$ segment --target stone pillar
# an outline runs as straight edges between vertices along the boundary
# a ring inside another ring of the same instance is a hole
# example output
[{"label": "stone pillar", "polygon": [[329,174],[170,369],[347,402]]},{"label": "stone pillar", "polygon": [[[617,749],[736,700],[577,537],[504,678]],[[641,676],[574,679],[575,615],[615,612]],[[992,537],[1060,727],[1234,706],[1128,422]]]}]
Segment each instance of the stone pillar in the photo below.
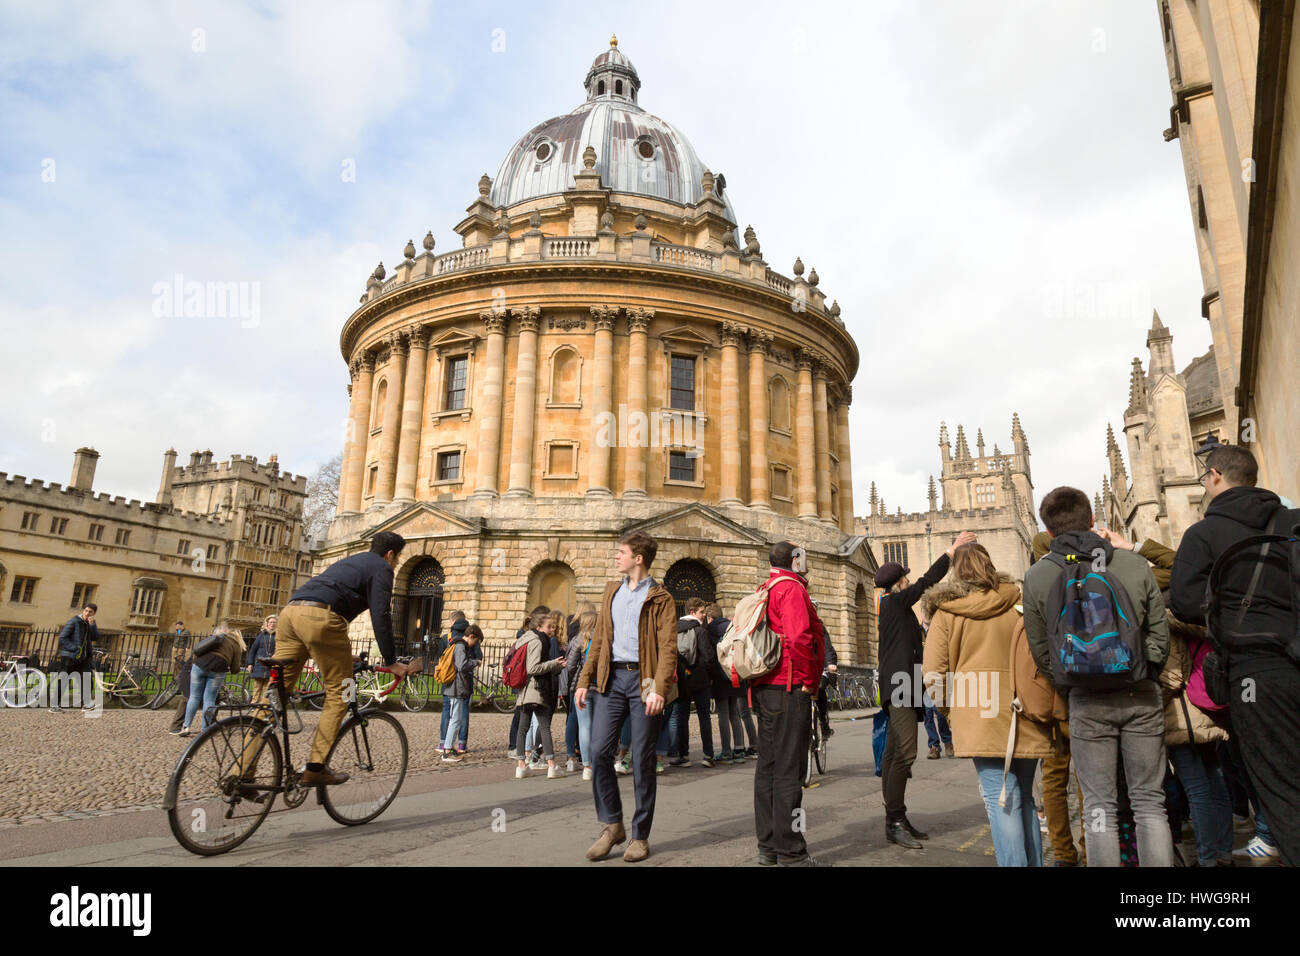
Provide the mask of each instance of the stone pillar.
[{"label": "stone pillar", "polygon": [[349,409],[344,438],[345,438],[343,454],[340,466],[339,484],[337,498],[336,515],[342,515],[347,509],[350,485],[350,469],[352,460],[356,452],[355,430],[356,426],[356,409],[358,398],[355,388],[356,370],[349,364],[350,381],[347,387],[349,398]]},{"label": "stone pillar", "polygon": [[766,365],[765,360],[773,338],[770,333],[750,328],[747,334],[749,353],[748,385],[749,389],[750,491],[750,508],[770,509],[770,480],[766,446],[768,430],[768,403]]},{"label": "stone pillar", "polygon": [[414,323],[409,330],[410,353],[405,378],[394,499],[401,501],[414,501],[417,469],[420,451],[421,429],[429,337],[429,328]]},{"label": "stone pillar", "polygon": [[408,346],[405,336],[400,333],[391,333],[388,339],[390,350],[388,384],[379,452],[379,469],[374,501],[376,505],[392,501],[397,467],[398,444],[401,430],[401,416],[405,370]]},{"label": "stone pillar", "polygon": [[816,470],[816,498],[819,517],[828,522],[838,523],[838,517],[832,513],[831,488],[831,458],[829,444],[828,400],[826,375],[827,369],[825,361],[819,358],[813,366],[813,404]]},{"label": "stone pillar", "polygon": [[479,312],[487,332],[487,340],[485,366],[477,377],[480,384],[481,406],[479,435],[477,448],[478,466],[476,487],[472,497],[496,497],[498,493],[498,476],[500,459],[505,349],[505,339],[508,320],[505,310]]},{"label": "stone pillar", "polygon": [[815,431],[813,404],[813,383],[812,368],[816,360],[811,351],[800,349],[797,353],[798,366],[796,420],[795,425],[798,461],[797,500],[797,513],[800,518],[818,518],[817,497]]},{"label": "stone pillar", "polygon": [[611,497],[610,476],[610,448],[617,440],[618,433],[617,422],[611,421],[613,378],[613,329],[618,311],[618,307],[601,305],[590,307],[595,329],[594,381],[591,391],[592,429],[588,455],[588,482],[586,494],[591,497]]},{"label": "stone pillar", "polygon": [[837,428],[839,467],[839,493],[840,513],[838,517],[840,530],[847,534],[854,534],[853,487],[852,483],[851,446],[849,428],[849,408],[852,396],[851,386],[845,385],[837,409]]},{"label": "stone pillar", "polygon": [[363,352],[350,366],[353,378],[352,413],[349,423],[349,442],[351,450],[344,463],[344,480],[346,484],[343,505],[343,512],[360,512],[363,495],[373,387],[374,356]]},{"label": "stone pillar", "polygon": [[744,328],[735,322],[727,321],[720,324],[721,348],[721,463],[720,504],[743,505],[740,495],[741,460],[739,436],[740,407],[739,348]]},{"label": "stone pillar", "polygon": [[519,342],[515,375],[515,393],[511,455],[507,496],[532,496],[532,476],[537,374],[537,345],[540,308],[535,305],[510,310],[519,330]]},{"label": "stone pillar", "polygon": [[648,325],[654,314],[652,310],[633,308],[627,310],[629,326],[628,393],[626,430],[624,497],[646,497],[646,458],[650,435],[649,412],[647,406],[647,371]]}]

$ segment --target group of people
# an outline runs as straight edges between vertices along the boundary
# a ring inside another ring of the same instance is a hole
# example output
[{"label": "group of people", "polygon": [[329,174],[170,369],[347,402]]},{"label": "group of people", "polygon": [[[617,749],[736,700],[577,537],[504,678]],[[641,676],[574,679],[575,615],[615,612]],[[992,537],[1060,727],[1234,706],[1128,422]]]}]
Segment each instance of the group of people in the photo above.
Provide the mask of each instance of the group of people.
[{"label": "group of people", "polygon": [[[882,773],[888,841],[916,849],[927,836],[907,820],[906,791],[926,696],[949,716],[955,755],[973,760],[999,865],[1040,866],[1042,861],[1040,829],[1031,790],[1041,760],[1043,802],[1057,866],[1177,865],[1181,827],[1191,822],[1197,852],[1187,865],[1233,865],[1233,825],[1253,825],[1256,834],[1236,856],[1300,864],[1300,570],[1295,567],[1300,510],[1285,507],[1275,493],[1256,487],[1257,465],[1248,449],[1224,445],[1211,451],[1204,462],[1205,516],[1185,533],[1176,552],[1150,539],[1140,545],[1096,524],[1087,495],[1076,488],[1058,487],[1043,499],[1039,512],[1046,529],[1033,542],[1034,559],[1021,588],[995,567],[987,551],[966,532],[913,584],[902,566],[887,564],[879,569],[881,687],[890,726]],[[1019,719],[1013,708],[1016,641],[1022,640],[1053,700],[1043,720]],[[1082,847],[1075,847],[1067,806],[1071,764],[1082,795]],[[926,628],[912,610],[919,601]]]},{"label": "group of people", "polygon": [[212,722],[219,693],[229,674],[248,671],[253,681],[253,701],[262,699],[269,676],[269,668],[259,660],[274,655],[278,616],[272,615],[264,619],[262,628],[251,644],[247,644],[241,631],[225,623],[219,624],[211,634],[213,647],[196,647],[194,639],[181,620],[175,621],[171,651],[172,669],[178,690],[168,734],[181,737],[190,736],[195,717],[202,713],[201,729],[206,729]]}]

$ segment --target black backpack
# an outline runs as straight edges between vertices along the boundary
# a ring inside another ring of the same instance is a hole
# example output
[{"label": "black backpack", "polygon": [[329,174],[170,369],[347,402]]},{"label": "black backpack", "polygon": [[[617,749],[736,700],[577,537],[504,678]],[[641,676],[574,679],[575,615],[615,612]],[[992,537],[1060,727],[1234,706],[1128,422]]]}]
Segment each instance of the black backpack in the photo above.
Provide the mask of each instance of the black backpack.
[{"label": "black backpack", "polygon": [[[1229,706],[1231,695],[1228,676],[1228,655],[1220,641],[1221,637],[1246,638],[1260,635],[1238,633],[1251,606],[1272,545],[1276,543],[1290,543],[1288,557],[1292,623],[1291,632],[1277,635],[1280,640],[1279,649],[1300,667],[1300,526],[1292,527],[1290,536],[1277,533],[1278,523],[1287,512],[1284,506],[1279,508],[1270,522],[1267,533],[1244,538],[1229,546],[1215,561],[1207,578],[1205,599],[1202,605],[1208,636],[1214,649],[1203,659],[1202,666],[1207,694],[1216,705]],[[1248,589],[1239,606],[1235,622],[1231,629],[1220,626],[1218,619],[1223,604],[1220,585],[1225,569],[1244,552],[1256,548],[1256,552],[1245,557],[1256,564]]]},{"label": "black backpack", "polygon": [[1053,675],[1052,682],[1056,687],[1081,687],[1099,689],[1126,686],[1147,678],[1143,634],[1131,601],[1123,585],[1104,568],[1097,568],[1091,556],[1050,552],[1045,556],[1063,570],[1053,586],[1046,603],[1046,623]]}]

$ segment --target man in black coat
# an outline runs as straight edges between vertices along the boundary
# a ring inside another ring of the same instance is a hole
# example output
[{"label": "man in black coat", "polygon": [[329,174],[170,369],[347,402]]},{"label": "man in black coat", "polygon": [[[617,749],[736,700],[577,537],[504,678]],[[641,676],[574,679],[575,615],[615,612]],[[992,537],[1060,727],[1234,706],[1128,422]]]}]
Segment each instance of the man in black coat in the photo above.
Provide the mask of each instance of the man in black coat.
[{"label": "man in black coat", "polygon": [[924,634],[913,608],[924,592],[939,582],[947,574],[952,556],[957,547],[975,540],[974,533],[963,531],[954,541],[950,548],[913,584],[908,577],[909,569],[896,562],[887,562],[876,572],[875,585],[888,591],[880,600],[878,623],[879,641],[879,680],[882,702],[889,715],[889,734],[882,764],[882,787],[886,810],[886,835],[888,840],[906,848],[919,848],[928,835],[915,828],[907,818],[905,798],[906,783],[917,755],[917,724],[923,717],[923,683],[921,676]]},{"label": "man in black coat", "polygon": [[[98,606],[91,603],[85,605],[80,613],[65,623],[58,636],[58,660],[54,670],[61,677],[56,680],[56,688],[70,688],[68,675],[74,673],[83,675],[88,671],[94,643],[99,640],[99,632],[94,621]],[[62,694],[51,694],[54,699],[50,708],[51,713],[62,713],[64,708],[60,706]],[[87,687],[81,686],[80,690],[82,697],[86,695]]]},{"label": "man in black coat", "polygon": [[[1261,809],[1285,865],[1300,865],[1300,625],[1293,587],[1300,570],[1290,565],[1296,546],[1287,542],[1272,542],[1263,562],[1256,560],[1263,546],[1240,553],[1222,569],[1218,590],[1218,612],[1209,627],[1227,656],[1230,697],[1228,714],[1248,775],[1257,793]],[[1245,538],[1271,533],[1294,537],[1300,524],[1300,510],[1286,508],[1274,492],[1255,487],[1259,469],[1252,453],[1240,446],[1223,445],[1209,453],[1201,480],[1206,489],[1205,517],[1183,533],[1170,579],[1170,608],[1184,621],[1202,623],[1207,581],[1215,561],[1231,545]],[[1249,606],[1243,604],[1257,568],[1261,568]]]}]

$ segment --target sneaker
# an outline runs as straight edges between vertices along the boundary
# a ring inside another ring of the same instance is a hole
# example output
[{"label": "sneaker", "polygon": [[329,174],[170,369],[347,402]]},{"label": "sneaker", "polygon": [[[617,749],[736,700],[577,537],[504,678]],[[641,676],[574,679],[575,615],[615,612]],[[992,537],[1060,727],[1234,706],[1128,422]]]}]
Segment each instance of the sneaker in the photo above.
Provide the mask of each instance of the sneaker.
[{"label": "sneaker", "polygon": [[732,758],[731,750],[723,750],[716,755],[716,761],[719,763],[729,763]]},{"label": "sneaker", "polygon": [[565,767],[565,771],[568,773],[573,773],[576,768],[575,760],[573,758],[569,758],[566,762]]},{"label": "sneaker", "polygon": [[708,768],[714,768],[715,764],[714,758],[710,756],[705,756],[701,762],[701,766]]},{"label": "sneaker", "polygon": [[656,763],[656,773],[661,774],[665,772],[665,766],[663,760],[659,759]]},{"label": "sneaker", "polygon": [[434,754],[440,758],[444,756],[448,753],[447,749],[440,746],[434,748]]},{"label": "sneaker", "polygon": [[756,748],[750,747],[745,750],[744,754],[746,758],[753,759],[757,760],[758,756],[758,752]]},{"label": "sneaker", "polygon": [[944,756],[950,758],[955,758],[955,754],[954,745],[951,743],[944,743]]},{"label": "sneaker", "polygon": [[1276,846],[1272,846],[1266,843],[1258,836],[1254,836],[1244,847],[1233,851],[1232,855],[1235,860],[1252,860],[1266,862],[1275,861],[1280,858],[1280,853]]},{"label": "sneaker", "polygon": [[744,754],[740,751],[733,752],[732,761],[733,764],[743,764],[745,760]]},{"label": "sneaker", "polygon": [[547,779],[556,779],[566,777],[566,770],[557,764],[553,766],[548,766]]},{"label": "sneaker", "polygon": [[63,713],[65,709],[57,705],[54,705],[47,709],[51,713]]},{"label": "sneaker", "polygon": [[588,766],[584,766],[582,770],[582,780],[587,781],[591,781],[593,777],[592,767]]},{"label": "sneaker", "polygon": [[623,775],[631,773],[630,758],[626,757],[620,760],[616,760],[614,767],[616,773]]},{"label": "sneaker", "polygon": [[1045,813],[1037,813],[1040,830],[1043,834],[1049,833],[1047,819]]},{"label": "sneaker", "polygon": [[690,762],[688,757],[683,756],[679,756],[669,760],[669,765],[675,767],[687,766]]},{"label": "sneaker", "polygon": [[179,730],[170,730],[169,728],[168,733],[169,735],[178,736],[183,736],[185,731]]},{"label": "sneaker", "polygon": [[827,738],[834,735],[835,731],[829,724],[823,726],[823,736]]},{"label": "sneaker", "polygon": [[188,737],[192,735],[192,731],[186,729],[179,732],[176,736],[183,737]]},{"label": "sneaker", "polygon": [[441,757],[441,762],[446,763],[456,763],[461,761],[464,758],[452,751],[443,751]]},{"label": "sneaker", "polygon": [[527,761],[527,768],[531,770],[539,770],[544,768],[547,766],[546,761],[536,758],[530,756]]},{"label": "sneaker", "polygon": [[521,767],[516,765],[515,772],[515,779],[522,779],[531,775],[531,769],[527,766]]}]

